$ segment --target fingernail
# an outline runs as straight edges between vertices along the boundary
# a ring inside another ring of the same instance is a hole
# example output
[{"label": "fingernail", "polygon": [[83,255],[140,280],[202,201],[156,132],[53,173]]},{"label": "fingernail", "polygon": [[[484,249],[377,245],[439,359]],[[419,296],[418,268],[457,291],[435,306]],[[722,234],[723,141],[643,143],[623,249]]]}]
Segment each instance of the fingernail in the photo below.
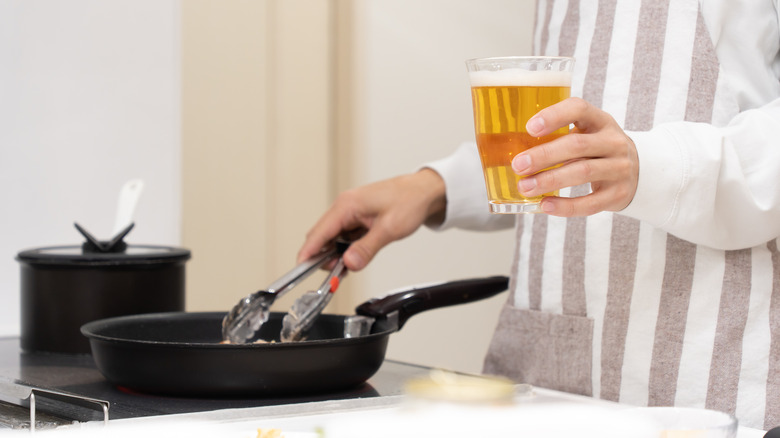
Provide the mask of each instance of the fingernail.
[{"label": "fingernail", "polygon": [[524,193],[534,189],[537,185],[535,178],[531,177],[526,177],[528,178],[523,178],[518,181],[520,191]]},{"label": "fingernail", "polygon": [[526,125],[526,129],[529,134],[533,136],[537,136],[544,129],[545,125],[544,121],[541,117],[535,116],[528,121]]},{"label": "fingernail", "polygon": [[551,201],[544,202],[544,200],[541,204],[541,207],[544,213],[552,213],[555,211],[555,207],[554,202],[549,202]]},{"label": "fingernail", "polygon": [[528,155],[524,154],[519,154],[513,159],[512,164],[513,170],[517,173],[521,173],[528,169],[531,165],[531,159]]},{"label": "fingernail", "polygon": [[347,251],[344,255],[344,262],[348,269],[356,271],[362,269],[364,266],[364,261],[362,256],[358,252],[354,251]]}]

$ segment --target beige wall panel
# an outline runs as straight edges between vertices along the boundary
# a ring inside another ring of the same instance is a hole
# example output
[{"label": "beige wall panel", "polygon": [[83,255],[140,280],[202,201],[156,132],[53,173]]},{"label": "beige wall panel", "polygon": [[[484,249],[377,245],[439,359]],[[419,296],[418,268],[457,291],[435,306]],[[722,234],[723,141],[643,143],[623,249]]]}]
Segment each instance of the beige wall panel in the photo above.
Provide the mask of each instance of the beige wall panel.
[{"label": "beige wall panel", "polygon": [[[268,147],[269,161],[266,189],[269,209],[264,213],[269,227],[267,264],[272,281],[294,266],[298,249],[302,245],[307,231],[330,203],[332,189],[331,180],[333,160],[332,145],[332,98],[331,1],[282,0],[271,3],[274,19],[270,27],[271,53],[269,60],[269,123],[271,127]],[[279,301],[275,309],[286,310],[304,289],[316,289],[326,273],[322,272],[314,275],[292,294]]]},{"label": "beige wall panel", "polygon": [[182,74],[183,244],[192,250],[193,257],[188,266],[188,310],[209,310],[224,309],[254,288],[266,275],[265,253],[266,235],[265,197],[267,110],[266,100],[267,88],[265,67],[267,54],[266,23],[268,10],[265,2],[231,0],[222,2],[189,0],[182,3]]},{"label": "beige wall panel", "polygon": [[227,309],[247,294],[267,285],[295,265],[295,255],[307,229],[330,201],[330,86],[331,78],[329,2],[312,2],[301,0],[267,1],[234,0],[220,1],[189,0],[182,3],[183,52],[182,56],[183,243],[193,251],[193,258],[188,267],[188,310]]}]

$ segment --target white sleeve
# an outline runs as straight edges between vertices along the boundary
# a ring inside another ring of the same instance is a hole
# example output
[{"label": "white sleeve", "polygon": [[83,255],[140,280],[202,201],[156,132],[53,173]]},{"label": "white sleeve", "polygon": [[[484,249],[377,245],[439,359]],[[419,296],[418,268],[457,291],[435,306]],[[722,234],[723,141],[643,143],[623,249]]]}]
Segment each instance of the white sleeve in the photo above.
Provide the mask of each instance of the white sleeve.
[{"label": "white sleeve", "polygon": [[647,132],[628,132],[636,145],[639,156],[639,180],[636,194],[630,205],[619,214],[645,221],[682,239],[698,244],[725,250],[746,248],[761,244],[780,236],[780,106],[780,98],[763,107],[744,111],[724,127],[688,122],[662,124]]},{"label": "white sleeve", "polygon": [[494,230],[508,228],[514,225],[514,215],[490,214],[482,170],[475,142],[468,142],[460,145],[453,154],[445,158],[425,165],[438,173],[445,180],[447,204],[445,221],[435,229],[442,230],[450,228],[458,228],[472,230]]}]

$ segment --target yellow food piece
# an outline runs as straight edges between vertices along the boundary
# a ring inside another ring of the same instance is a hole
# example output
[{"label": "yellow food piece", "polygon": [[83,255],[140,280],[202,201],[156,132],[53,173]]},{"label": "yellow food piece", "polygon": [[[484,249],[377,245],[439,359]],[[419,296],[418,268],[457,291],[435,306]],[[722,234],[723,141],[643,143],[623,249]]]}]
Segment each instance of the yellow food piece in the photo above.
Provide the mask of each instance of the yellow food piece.
[{"label": "yellow food piece", "polygon": [[405,392],[417,398],[441,401],[483,403],[481,402],[511,402],[515,393],[514,383],[507,379],[490,376],[479,376],[463,374],[434,369],[426,376],[409,379],[405,385]]},{"label": "yellow food piece", "polygon": [[257,438],[284,438],[281,434],[281,430],[277,429],[263,429],[259,428],[257,431]]}]

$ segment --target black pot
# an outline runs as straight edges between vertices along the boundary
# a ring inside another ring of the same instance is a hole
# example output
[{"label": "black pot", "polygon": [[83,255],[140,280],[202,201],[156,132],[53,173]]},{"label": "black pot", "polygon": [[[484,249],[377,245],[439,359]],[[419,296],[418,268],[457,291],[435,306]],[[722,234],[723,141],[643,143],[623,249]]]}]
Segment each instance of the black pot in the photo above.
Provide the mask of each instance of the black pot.
[{"label": "black pot", "polygon": [[185,263],[190,257],[190,251],[180,248],[149,245],[128,245],[120,240],[100,247],[100,242],[88,242],[82,245],[49,247],[26,250],[19,253],[16,258],[21,266],[21,346],[24,350],[65,353],[90,353],[89,341],[80,333],[80,327],[87,322],[108,317],[155,312],[184,311],[185,302]]}]

